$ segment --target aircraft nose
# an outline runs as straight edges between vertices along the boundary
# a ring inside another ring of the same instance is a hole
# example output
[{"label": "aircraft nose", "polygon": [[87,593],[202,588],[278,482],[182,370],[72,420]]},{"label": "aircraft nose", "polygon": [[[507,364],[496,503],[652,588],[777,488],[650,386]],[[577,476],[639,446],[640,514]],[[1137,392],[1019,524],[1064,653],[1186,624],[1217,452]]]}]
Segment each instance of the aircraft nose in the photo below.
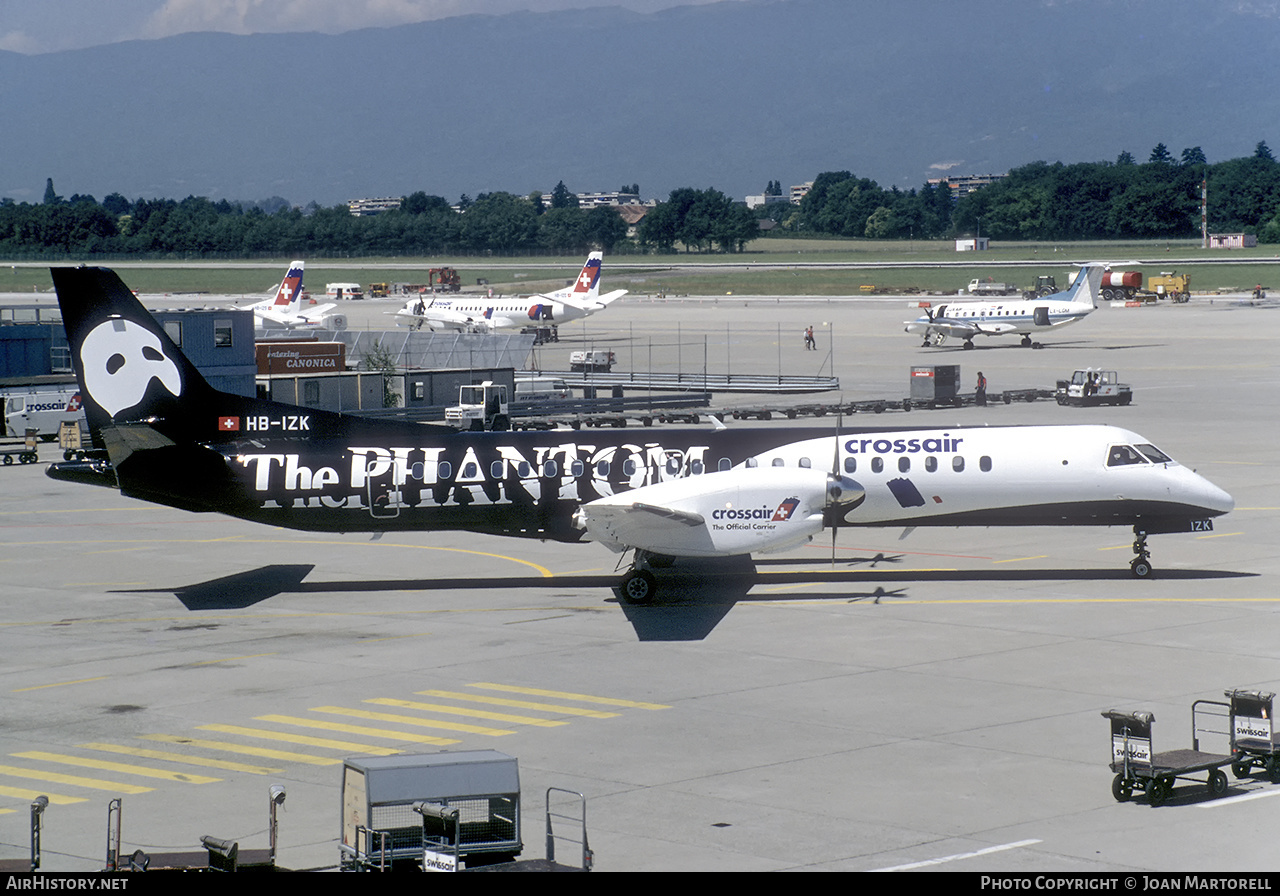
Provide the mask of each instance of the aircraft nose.
[{"label": "aircraft nose", "polygon": [[1191,473],[1192,480],[1190,484],[1194,502],[1208,512],[1214,515],[1221,515],[1229,512],[1235,508],[1234,498],[1228,493],[1200,475],[1195,473]]}]

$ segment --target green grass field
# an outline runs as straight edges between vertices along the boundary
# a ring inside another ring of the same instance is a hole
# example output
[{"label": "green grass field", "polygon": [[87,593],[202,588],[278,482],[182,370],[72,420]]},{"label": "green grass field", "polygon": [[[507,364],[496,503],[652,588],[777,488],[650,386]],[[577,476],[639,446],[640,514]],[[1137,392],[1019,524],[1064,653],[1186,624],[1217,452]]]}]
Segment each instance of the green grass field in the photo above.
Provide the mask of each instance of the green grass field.
[{"label": "green grass field", "polygon": [[[953,242],[771,239],[756,240],[740,255],[619,255],[605,260],[604,289],[625,288],[635,293],[677,295],[855,295],[871,291],[917,291],[953,294],[977,276],[1029,287],[1038,274],[1053,274],[1062,287],[1067,273],[1086,260],[1111,261],[1115,270],[1138,270],[1147,276],[1170,270],[1191,273],[1194,292],[1250,290],[1256,283],[1280,291],[1280,253],[1275,245],[1236,251],[1200,249],[1199,241],[1101,242],[1056,244],[1002,243],[983,253],[956,253]],[[477,279],[485,279],[495,292],[504,294],[544,292],[564,285],[575,276],[582,261],[579,257],[463,258],[308,259],[307,284],[313,295],[323,293],[327,281],[426,283],[425,266],[451,266],[459,270],[465,290],[478,290]],[[273,290],[291,258],[245,262],[120,261],[113,264],[130,287],[140,293],[198,293],[257,295]],[[0,292],[33,292],[51,288],[46,265],[23,263],[0,266]],[[809,266],[826,264],[876,265],[860,270],[830,270]],[[749,265],[798,265],[793,269],[750,270]],[[1130,264],[1135,258],[1154,262],[1146,265]]]}]

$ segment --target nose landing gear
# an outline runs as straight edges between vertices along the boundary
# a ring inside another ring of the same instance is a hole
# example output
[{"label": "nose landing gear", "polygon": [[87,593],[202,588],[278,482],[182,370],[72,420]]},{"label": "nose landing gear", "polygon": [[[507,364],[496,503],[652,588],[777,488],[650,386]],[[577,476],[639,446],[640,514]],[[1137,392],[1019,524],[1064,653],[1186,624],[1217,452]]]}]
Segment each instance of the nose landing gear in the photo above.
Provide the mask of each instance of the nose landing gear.
[{"label": "nose landing gear", "polygon": [[1148,578],[1152,576],[1153,570],[1150,560],[1150,553],[1146,546],[1147,532],[1135,525],[1134,530],[1135,540],[1132,545],[1135,556],[1130,565],[1132,574],[1136,578]]}]

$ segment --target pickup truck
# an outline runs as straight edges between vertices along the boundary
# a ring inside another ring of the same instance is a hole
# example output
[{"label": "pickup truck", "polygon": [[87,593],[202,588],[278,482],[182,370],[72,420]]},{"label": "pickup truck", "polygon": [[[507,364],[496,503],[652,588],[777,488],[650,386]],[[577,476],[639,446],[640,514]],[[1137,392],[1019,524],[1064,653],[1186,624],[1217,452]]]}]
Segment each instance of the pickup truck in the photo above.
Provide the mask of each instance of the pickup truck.
[{"label": "pickup truck", "polygon": [[972,295],[991,296],[1020,295],[1022,291],[1015,285],[980,279],[972,279],[967,288],[967,292]]}]

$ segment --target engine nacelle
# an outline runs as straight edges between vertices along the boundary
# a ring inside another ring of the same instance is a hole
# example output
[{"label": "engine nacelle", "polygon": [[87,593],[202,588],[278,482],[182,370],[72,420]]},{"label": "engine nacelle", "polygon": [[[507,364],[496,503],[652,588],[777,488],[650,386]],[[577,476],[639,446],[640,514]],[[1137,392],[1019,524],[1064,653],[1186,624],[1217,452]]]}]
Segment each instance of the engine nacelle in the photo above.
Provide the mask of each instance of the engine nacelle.
[{"label": "engine nacelle", "polygon": [[856,482],[813,469],[772,467],[734,469],[659,483],[589,502],[580,508],[575,519],[597,541],[617,551],[633,548],[660,554],[691,557],[727,556],[784,550],[809,541],[824,528],[824,519],[840,515],[863,500],[865,493]]}]

